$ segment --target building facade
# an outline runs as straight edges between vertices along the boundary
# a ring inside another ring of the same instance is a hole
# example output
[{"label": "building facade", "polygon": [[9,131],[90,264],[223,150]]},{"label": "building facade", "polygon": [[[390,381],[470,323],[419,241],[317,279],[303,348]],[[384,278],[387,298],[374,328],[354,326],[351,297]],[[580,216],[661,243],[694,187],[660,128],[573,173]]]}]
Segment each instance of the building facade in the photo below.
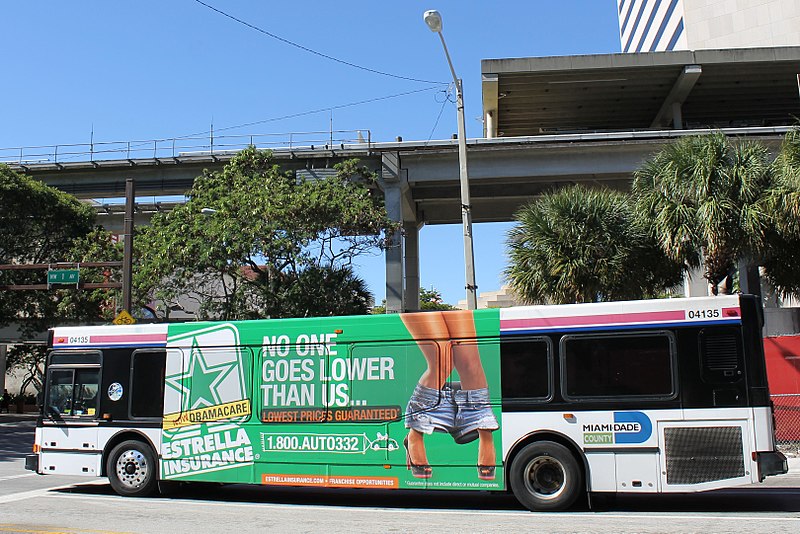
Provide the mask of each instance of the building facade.
[{"label": "building facade", "polygon": [[796,0],[616,0],[617,4],[622,52],[630,53],[660,51],[789,46],[800,45],[800,1]]}]

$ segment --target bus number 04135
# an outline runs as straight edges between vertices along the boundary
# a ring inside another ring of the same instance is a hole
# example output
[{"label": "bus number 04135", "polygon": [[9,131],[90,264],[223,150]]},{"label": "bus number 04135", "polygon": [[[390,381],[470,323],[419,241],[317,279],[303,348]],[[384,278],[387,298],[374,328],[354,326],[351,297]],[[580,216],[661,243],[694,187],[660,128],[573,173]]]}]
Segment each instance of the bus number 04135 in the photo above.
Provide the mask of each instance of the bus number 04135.
[{"label": "bus number 04135", "polygon": [[720,318],[721,314],[719,309],[708,309],[704,310],[688,310],[688,319],[705,319]]}]

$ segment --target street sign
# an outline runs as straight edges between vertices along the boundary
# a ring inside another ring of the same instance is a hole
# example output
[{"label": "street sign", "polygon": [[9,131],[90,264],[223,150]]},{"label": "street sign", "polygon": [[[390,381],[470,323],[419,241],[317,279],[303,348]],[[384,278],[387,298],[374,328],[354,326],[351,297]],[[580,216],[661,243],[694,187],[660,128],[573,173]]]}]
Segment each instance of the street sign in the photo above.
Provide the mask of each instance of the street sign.
[{"label": "street sign", "polygon": [[131,325],[136,322],[135,318],[126,310],[121,310],[112,322],[116,325]]},{"label": "street sign", "polygon": [[78,285],[79,281],[79,269],[51,269],[47,271],[47,279],[48,287],[54,285]]}]

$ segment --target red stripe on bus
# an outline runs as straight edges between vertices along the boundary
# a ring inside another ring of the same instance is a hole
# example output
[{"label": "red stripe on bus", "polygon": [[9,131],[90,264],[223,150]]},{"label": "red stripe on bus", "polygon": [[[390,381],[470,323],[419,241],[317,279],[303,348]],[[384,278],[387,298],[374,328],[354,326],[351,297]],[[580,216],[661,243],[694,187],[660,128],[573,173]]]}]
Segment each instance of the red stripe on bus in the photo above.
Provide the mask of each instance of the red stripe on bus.
[{"label": "red stripe on bus", "polygon": [[543,318],[517,319],[501,319],[501,330],[510,329],[540,327],[552,327],[598,325],[656,322],[677,321],[682,321],[686,319],[685,310],[676,311],[646,312],[636,313],[614,314],[583,316],[551,317]]},{"label": "red stripe on bus", "polygon": [[90,336],[90,343],[94,344],[113,343],[147,342],[166,342],[167,334],[139,334],[117,335],[96,335]]}]

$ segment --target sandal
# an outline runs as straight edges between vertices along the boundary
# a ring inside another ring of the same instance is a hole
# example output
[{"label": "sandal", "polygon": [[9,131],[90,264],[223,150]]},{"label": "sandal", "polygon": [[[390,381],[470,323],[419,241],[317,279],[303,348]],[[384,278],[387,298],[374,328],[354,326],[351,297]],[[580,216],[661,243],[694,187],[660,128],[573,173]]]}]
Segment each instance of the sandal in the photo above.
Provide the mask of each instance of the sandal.
[{"label": "sandal", "polygon": [[495,474],[496,468],[492,465],[477,465],[478,477],[482,480],[495,480]]},{"label": "sandal", "polygon": [[406,463],[407,469],[411,471],[412,475],[416,478],[425,479],[431,478],[432,474],[432,467],[428,464],[415,464],[412,462],[408,444],[408,437],[406,436],[403,442],[406,452]]}]

